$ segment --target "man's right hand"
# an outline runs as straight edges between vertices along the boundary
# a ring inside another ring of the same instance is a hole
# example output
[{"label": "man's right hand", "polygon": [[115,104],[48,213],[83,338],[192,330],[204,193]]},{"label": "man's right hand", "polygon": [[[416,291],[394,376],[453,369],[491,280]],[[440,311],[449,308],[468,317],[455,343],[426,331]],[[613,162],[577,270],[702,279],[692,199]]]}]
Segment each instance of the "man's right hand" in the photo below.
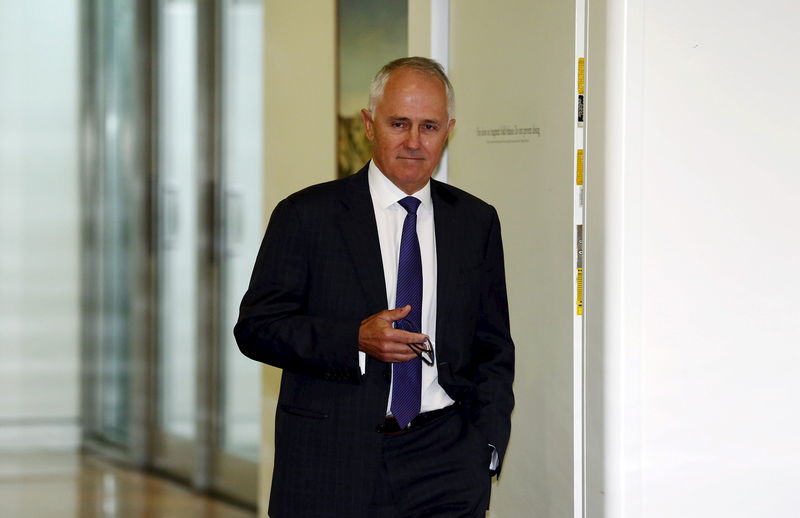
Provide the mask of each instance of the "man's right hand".
[{"label": "man's right hand", "polygon": [[359,330],[359,350],[381,361],[391,363],[404,362],[412,359],[417,356],[407,344],[411,343],[422,343],[428,336],[420,333],[415,333],[393,328],[392,323],[407,316],[411,309],[411,305],[391,310],[385,310],[368,317],[361,322]]}]

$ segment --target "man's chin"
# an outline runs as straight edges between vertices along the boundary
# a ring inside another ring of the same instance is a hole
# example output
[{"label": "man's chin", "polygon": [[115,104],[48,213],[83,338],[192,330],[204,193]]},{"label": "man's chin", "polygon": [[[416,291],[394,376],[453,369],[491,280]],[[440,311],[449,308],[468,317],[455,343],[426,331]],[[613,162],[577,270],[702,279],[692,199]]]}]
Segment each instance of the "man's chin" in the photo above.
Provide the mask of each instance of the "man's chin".
[{"label": "man's chin", "polygon": [[425,163],[416,163],[410,167],[409,166],[398,168],[398,177],[405,181],[413,183],[424,182],[432,175],[432,172]]},{"label": "man's chin", "polygon": [[421,176],[426,174],[426,172],[430,170],[430,162],[424,158],[422,159],[396,159],[394,163],[396,170],[401,171],[406,175],[413,176]]}]

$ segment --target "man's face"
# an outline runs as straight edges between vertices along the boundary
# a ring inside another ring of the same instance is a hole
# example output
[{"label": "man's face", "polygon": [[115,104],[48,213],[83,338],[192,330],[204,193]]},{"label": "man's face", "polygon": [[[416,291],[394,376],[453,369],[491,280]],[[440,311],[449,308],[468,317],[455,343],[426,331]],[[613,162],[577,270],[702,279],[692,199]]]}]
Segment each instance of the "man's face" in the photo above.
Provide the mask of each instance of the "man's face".
[{"label": "man's face", "polygon": [[407,68],[399,68],[391,74],[386,84],[382,98],[375,108],[375,114],[366,109],[361,112],[367,137],[374,145],[373,160],[386,177],[407,194],[412,194],[422,188],[427,183],[439,161],[448,136],[456,121],[448,119],[446,88],[436,77]]}]

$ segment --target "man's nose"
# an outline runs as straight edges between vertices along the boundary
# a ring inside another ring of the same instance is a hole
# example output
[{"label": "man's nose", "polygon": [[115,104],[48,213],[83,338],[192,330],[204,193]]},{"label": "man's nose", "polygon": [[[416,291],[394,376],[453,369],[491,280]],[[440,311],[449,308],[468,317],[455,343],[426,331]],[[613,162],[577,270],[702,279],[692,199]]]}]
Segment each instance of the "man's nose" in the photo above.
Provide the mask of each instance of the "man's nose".
[{"label": "man's nose", "polygon": [[406,137],[405,144],[406,148],[411,149],[418,149],[420,146],[420,140],[419,129],[413,126],[409,131]]}]

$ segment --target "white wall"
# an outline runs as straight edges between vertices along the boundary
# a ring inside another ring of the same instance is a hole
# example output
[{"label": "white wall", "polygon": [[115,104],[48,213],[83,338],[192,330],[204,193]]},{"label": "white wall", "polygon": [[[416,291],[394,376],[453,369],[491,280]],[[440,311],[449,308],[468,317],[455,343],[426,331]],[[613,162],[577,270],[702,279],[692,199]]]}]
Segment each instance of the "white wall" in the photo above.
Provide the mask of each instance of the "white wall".
[{"label": "white wall", "polygon": [[78,438],[79,233],[77,149],[78,113],[78,6],[76,1],[42,0],[18,2],[4,0],[0,2],[0,186],[0,448],[39,447],[76,447]]},{"label": "white wall", "polygon": [[[265,211],[263,227],[277,203],[290,194],[310,185],[335,179],[336,175],[336,77],[335,58],[336,4],[334,0],[316,0],[304,2],[293,0],[272,0],[265,3],[264,25],[265,41],[264,64],[265,84],[264,203]],[[274,425],[281,370],[265,365],[262,369],[262,431],[259,491],[259,516],[266,516],[274,456]]]},{"label": "white wall", "polygon": [[[574,144],[575,4],[558,0],[506,0],[490,2],[479,0],[453,0],[450,12],[450,76],[456,92],[456,128],[449,145],[449,182],[488,201],[496,207],[501,218],[512,331],[516,346],[516,376],[514,388],[517,403],[512,418],[512,433],[503,473],[492,489],[491,518],[561,518],[573,516],[573,269],[573,168]],[[488,137],[483,131],[504,129],[512,131],[516,128],[537,128],[536,133]]]},{"label": "white wall", "polygon": [[795,46],[800,9],[793,0],[694,2],[687,0],[609,0],[590,3],[588,105],[587,361],[588,517],[796,517],[800,506],[800,414],[796,408],[800,387],[800,339],[797,332],[796,298],[799,285],[794,269],[800,250],[794,229],[799,178],[797,164],[800,111],[794,99],[800,86]]}]

